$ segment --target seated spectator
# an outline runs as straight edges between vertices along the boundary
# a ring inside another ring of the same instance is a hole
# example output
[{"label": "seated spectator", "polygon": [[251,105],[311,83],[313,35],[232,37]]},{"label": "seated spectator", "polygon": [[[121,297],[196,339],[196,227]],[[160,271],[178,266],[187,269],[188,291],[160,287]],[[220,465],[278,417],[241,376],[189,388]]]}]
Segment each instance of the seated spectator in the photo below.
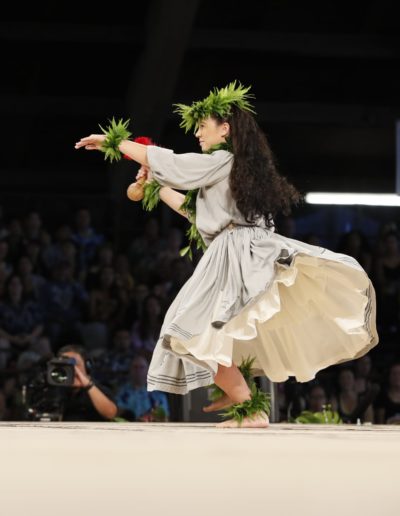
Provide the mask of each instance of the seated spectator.
[{"label": "seated spectator", "polygon": [[17,375],[5,375],[2,377],[0,377],[1,383],[1,389],[3,393],[5,399],[6,409],[6,414],[7,420],[21,420],[21,404],[22,402],[20,392],[20,387],[17,382]]},{"label": "seated spectator", "polygon": [[73,278],[71,265],[67,262],[61,262],[52,271],[53,278],[40,290],[39,298],[46,315],[46,332],[54,345],[58,346],[64,337],[72,338],[72,336],[80,339],[80,334],[81,322],[86,314],[88,295],[84,288],[77,282]]},{"label": "seated spectator", "polygon": [[182,231],[175,227],[173,227],[168,230],[166,240],[166,244],[164,249],[159,253],[158,258],[158,262],[162,262],[161,261],[170,263],[173,259],[180,258],[180,250],[184,247],[183,236]]},{"label": "seated spectator", "polygon": [[150,294],[150,290],[147,284],[141,282],[136,284],[133,289],[132,295],[128,304],[125,317],[124,326],[131,326],[133,321],[138,319],[141,317],[143,308],[143,302],[146,297]]},{"label": "seated spectator", "polygon": [[193,266],[190,262],[186,257],[180,257],[172,260],[171,265],[171,284],[169,294],[170,298],[170,302],[174,299],[180,290],[193,273]]},{"label": "seated spectator", "polygon": [[102,243],[97,249],[95,258],[90,266],[89,266],[85,280],[86,280],[86,288],[89,290],[98,286],[100,280],[100,276],[101,272],[104,267],[109,267],[113,269],[114,255],[113,246],[109,243]]},{"label": "seated spectator", "polygon": [[7,227],[8,232],[7,241],[9,245],[9,251],[8,255],[10,261],[15,262],[19,257],[22,254],[24,245],[23,244],[24,236],[22,228],[22,224],[18,218],[12,218]]},{"label": "seated spectator", "polygon": [[68,345],[60,348],[57,354],[60,357],[72,358],[76,361],[75,370],[75,379],[72,387],[63,387],[65,396],[63,404],[63,421],[103,421],[112,420],[117,414],[117,407],[109,390],[98,382],[93,381],[92,374],[92,367],[83,347],[72,345]]},{"label": "seated spectator", "polygon": [[[7,346],[11,356],[16,355],[22,350],[26,349],[33,344],[43,331],[43,313],[38,303],[35,301],[26,297],[21,280],[18,275],[11,275],[7,282],[5,297],[0,304],[0,337],[2,341],[2,352],[4,353]],[[8,342],[8,346],[4,345]]]},{"label": "seated spectator", "polygon": [[37,211],[30,211],[25,218],[23,224],[23,231],[24,243],[28,243],[30,241],[35,241],[39,243],[44,246],[48,245],[50,241],[50,237],[48,233],[44,229],[42,225],[42,219],[40,215]]},{"label": "seated spectator", "polygon": [[45,335],[40,335],[32,345],[30,349],[39,355],[41,361],[48,360],[52,358],[53,354],[51,343],[49,337]]},{"label": "seated spectator", "polygon": [[371,355],[367,354],[354,361],[354,370],[355,374],[356,388],[357,392],[361,394],[373,390],[377,394],[379,390],[379,384],[373,381],[372,372],[372,364]]},{"label": "seated spectator", "polygon": [[127,256],[121,253],[116,257],[114,270],[116,274],[116,283],[120,291],[123,291],[123,295],[127,302],[131,300],[133,293],[135,285],[135,281],[132,274],[131,274],[129,261]]},{"label": "seated spectator", "polygon": [[368,241],[364,234],[358,230],[351,230],[341,236],[340,240],[337,247],[337,252],[349,255],[357,260],[368,274],[371,272],[372,254],[371,256],[370,248]]},{"label": "seated spectator", "polygon": [[78,249],[76,244],[71,240],[66,240],[60,244],[61,252],[61,262],[68,262],[71,266],[72,271],[72,275],[82,284],[84,284],[84,275],[79,275],[78,258]]},{"label": "seated spectator", "polygon": [[32,298],[38,299],[40,289],[44,286],[46,282],[45,278],[41,275],[33,273],[33,266],[31,261],[29,257],[24,255],[19,258],[17,265],[17,273],[21,279],[26,295]]},{"label": "seated spectator", "polygon": [[376,417],[376,424],[400,424],[400,362],[396,362],[391,365],[387,379],[387,383],[381,391],[378,396],[375,403]]},{"label": "seated spectator", "polygon": [[8,253],[9,255],[9,245],[7,240],[3,239],[4,240],[0,240],[0,268],[3,270],[6,277],[10,275],[12,273],[13,269],[12,265],[9,260]]},{"label": "seated spectator", "polygon": [[319,384],[313,383],[315,384],[311,385],[305,395],[306,406],[306,410],[313,412],[322,412],[328,403],[328,399],[327,394],[323,386]]},{"label": "seated spectator", "polygon": [[372,404],[375,394],[372,390],[361,394],[357,392],[355,377],[353,369],[347,366],[343,366],[339,370],[337,377],[337,393],[332,399],[332,409],[338,412],[343,423],[356,424],[360,419],[360,422],[373,422],[374,414]]},{"label": "seated spectator", "polygon": [[101,270],[97,287],[90,292],[89,297],[89,321],[85,326],[85,333],[95,331],[98,339],[102,341],[102,347],[107,347],[108,342],[109,332],[112,332],[123,323],[126,307],[126,303],[121,292],[115,282],[115,274],[113,268],[105,265]]},{"label": "seated spectator", "polygon": [[141,353],[150,359],[157,341],[158,341],[163,320],[163,316],[161,304],[159,298],[154,295],[150,294],[143,301],[142,315],[132,326],[131,332],[132,346],[133,350],[137,353]]},{"label": "seated spectator", "polygon": [[7,281],[7,279],[9,275],[6,270],[4,263],[0,263],[0,300],[4,298],[5,293],[5,289]]},{"label": "seated spectator", "polygon": [[1,204],[0,206],[0,240],[8,236],[8,230],[6,226],[5,221],[3,206]]},{"label": "seated spectator", "polygon": [[103,354],[98,370],[98,375],[102,375],[100,378],[114,386],[119,385],[127,381],[132,361],[135,355],[131,347],[131,338],[129,330],[125,329],[119,329],[115,331],[112,342],[112,346],[110,350]]},{"label": "seated spectator", "polygon": [[305,408],[304,390],[305,386],[291,377],[285,382],[283,382],[278,385],[278,389],[280,401],[280,417],[285,421],[289,421],[298,416]]},{"label": "seated spectator", "polygon": [[117,391],[116,400],[119,410],[119,415],[124,418],[132,421],[165,420],[159,415],[160,409],[166,420],[169,416],[169,407],[167,395],[164,392],[156,391],[147,392],[147,374],[149,364],[145,357],[138,355],[132,360],[130,371],[130,380]]},{"label": "seated spectator", "polygon": [[35,368],[41,361],[40,355],[34,351],[27,350],[20,353],[16,362],[16,372],[18,375],[18,382],[20,386],[26,385],[31,377],[32,372]]},{"label": "seated spectator", "polygon": [[159,230],[159,223],[157,219],[153,217],[147,219],[144,225],[144,235],[133,240],[128,250],[128,255],[135,278],[141,278],[141,281],[147,282],[154,271],[156,270],[158,257],[160,253],[165,249],[165,241],[160,237]]},{"label": "seated spectator", "polygon": [[66,242],[72,241],[72,231],[69,225],[63,223],[56,231],[54,241],[52,242],[43,249],[42,255],[43,261],[48,271],[52,270],[58,263],[65,260],[65,249],[63,245]]},{"label": "seated spectator", "polygon": [[8,413],[6,397],[2,389],[0,389],[0,421],[6,421],[8,418]]},{"label": "seated spectator", "polygon": [[45,274],[45,266],[42,259],[42,245],[39,241],[35,240],[30,240],[23,246],[22,254],[26,255],[30,260],[32,264],[33,270],[36,274]]},{"label": "seated spectator", "polygon": [[377,293],[377,316],[383,327],[394,333],[399,330],[400,294],[400,251],[399,236],[397,231],[390,231],[382,236],[382,246],[381,255],[376,257],[374,272],[375,285]]},{"label": "seated spectator", "polygon": [[95,231],[91,224],[91,215],[89,209],[83,208],[76,211],[75,222],[75,230],[72,235],[72,239],[78,248],[79,254],[79,262],[78,267],[79,273],[86,274],[90,263],[92,262],[95,257],[98,247],[104,242],[104,236]]}]

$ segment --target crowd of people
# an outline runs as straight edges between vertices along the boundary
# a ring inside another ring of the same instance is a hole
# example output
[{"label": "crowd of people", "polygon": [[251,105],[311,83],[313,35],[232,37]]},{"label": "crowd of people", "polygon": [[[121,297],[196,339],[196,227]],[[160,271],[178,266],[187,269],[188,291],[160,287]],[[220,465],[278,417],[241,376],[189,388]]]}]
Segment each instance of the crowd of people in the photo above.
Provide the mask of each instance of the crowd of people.
[{"label": "crowd of people", "polygon": [[[171,414],[174,395],[146,390],[147,369],[158,338],[165,313],[177,293],[193,272],[196,262],[180,256],[179,250],[185,245],[183,230],[173,226],[162,236],[158,219],[153,216],[144,221],[142,234],[133,238],[124,249],[116,249],[114,240],[93,225],[90,210],[85,207],[77,210],[71,219],[51,230],[39,211],[33,210],[20,217],[8,217],[0,212],[0,420],[18,420],[28,418],[26,391],[35,376],[52,357],[63,355],[66,346],[76,346],[71,352],[77,354],[76,367],[80,368],[84,388],[85,377],[92,379],[102,395],[92,389],[71,388],[74,403],[62,414],[65,420],[107,420],[120,418],[132,421],[175,420],[180,413]],[[305,410],[320,411],[328,405],[339,414],[344,423],[365,422],[395,424],[400,422],[400,355],[398,351],[400,320],[400,237],[396,224],[383,224],[373,241],[357,229],[344,234],[330,249],[351,255],[359,261],[371,278],[377,294],[377,319],[380,342],[369,354],[357,360],[325,369],[311,382],[299,383],[292,379],[277,385],[281,421],[291,421]],[[287,236],[319,245],[319,238],[316,234],[299,235],[295,234],[295,220],[288,218],[276,230]],[[113,403],[102,411],[96,398]],[[90,375],[85,367],[88,356],[92,363]]]}]

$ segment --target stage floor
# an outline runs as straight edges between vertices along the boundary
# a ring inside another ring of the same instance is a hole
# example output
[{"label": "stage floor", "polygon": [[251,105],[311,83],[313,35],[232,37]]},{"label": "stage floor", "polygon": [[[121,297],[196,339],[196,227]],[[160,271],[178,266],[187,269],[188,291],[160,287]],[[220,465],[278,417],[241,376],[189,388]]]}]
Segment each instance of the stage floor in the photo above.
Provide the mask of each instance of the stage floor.
[{"label": "stage floor", "polygon": [[119,515],[140,516],[152,515],[169,516],[263,515],[280,516],[293,515],[321,516],[340,515],[385,516],[400,515],[400,492],[397,485],[400,462],[400,427],[365,425],[358,426],[298,425],[273,424],[267,429],[216,429],[212,424],[176,423],[34,423],[2,422],[0,426],[1,493],[0,508],[1,516],[115,516]]}]

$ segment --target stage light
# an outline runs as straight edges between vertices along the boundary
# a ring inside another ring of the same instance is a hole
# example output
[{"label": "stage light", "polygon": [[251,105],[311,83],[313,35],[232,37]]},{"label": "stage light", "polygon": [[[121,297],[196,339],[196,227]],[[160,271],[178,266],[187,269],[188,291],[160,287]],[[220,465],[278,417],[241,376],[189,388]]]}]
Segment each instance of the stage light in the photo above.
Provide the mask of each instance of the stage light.
[{"label": "stage light", "polygon": [[310,192],[305,195],[305,199],[307,203],[312,204],[344,205],[360,205],[383,206],[400,206],[400,195],[386,193],[346,193],[324,192]]}]

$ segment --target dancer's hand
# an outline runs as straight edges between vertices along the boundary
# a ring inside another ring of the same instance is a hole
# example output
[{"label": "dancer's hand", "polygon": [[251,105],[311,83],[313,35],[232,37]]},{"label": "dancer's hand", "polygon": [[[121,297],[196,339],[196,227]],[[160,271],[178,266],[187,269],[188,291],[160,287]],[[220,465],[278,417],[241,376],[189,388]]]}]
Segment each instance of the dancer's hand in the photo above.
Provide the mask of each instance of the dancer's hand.
[{"label": "dancer's hand", "polygon": [[149,182],[153,180],[153,176],[150,168],[144,165],[142,165],[139,170],[137,175],[136,176],[136,180],[138,180],[142,178],[145,178],[145,182]]},{"label": "dancer's hand", "polygon": [[83,147],[87,150],[100,150],[106,138],[106,135],[98,134],[93,134],[87,137],[81,138],[81,140],[75,144],[75,149],[79,149],[79,148]]}]

